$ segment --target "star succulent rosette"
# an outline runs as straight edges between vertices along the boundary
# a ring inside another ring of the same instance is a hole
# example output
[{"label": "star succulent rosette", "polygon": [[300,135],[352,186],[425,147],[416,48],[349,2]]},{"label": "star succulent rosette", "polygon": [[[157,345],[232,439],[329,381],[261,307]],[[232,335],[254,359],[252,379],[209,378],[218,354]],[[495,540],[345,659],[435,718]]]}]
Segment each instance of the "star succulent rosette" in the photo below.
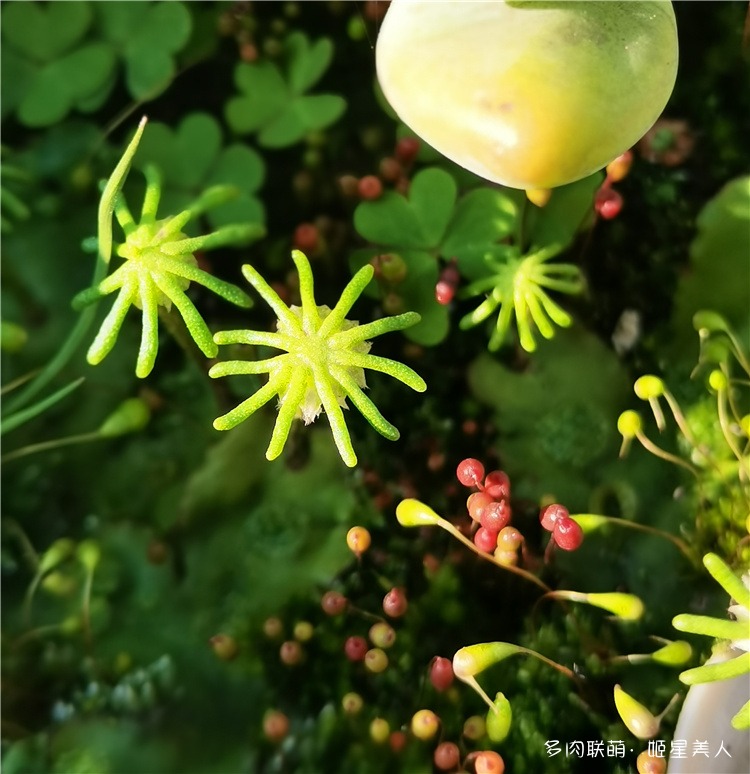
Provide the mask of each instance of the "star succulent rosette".
[{"label": "star succulent rosette", "polygon": [[[716,554],[708,553],[703,559],[704,565],[713,578],[733,600],[727,610],[734,620],[729,620],[702,615],[680,614],[673,619],[673,625],[677,630],[717,638],[719,641],[709,662],[680,674],[680,681],[690,686],[745,677],[745,686],[749,685],[747,678],[750,673],[750,572],[746,572],[741,578],[735,575],[727,564]],[[750,699],[732,717],[732,727],[738,730],[750,728]]]},{"label": "star succulent rosette", "polygon": [[460,320],[461,329],[468,329],[486,320],[499,309],[495,328],[490,337],[489,347],[490,351],[497,351],[505,341],[514,313],[516,318],[520,344],[528,352],[534,352],[537,346],[534,331],[535,327],[545,339],[551,339],[556,331],[554,326],[569,327],[572,323],[572,317],[549,297],[548,290],[569,294],[579,294],[585,286],[578,266],[565,263],[547,263],[561,251],[560,245],[554,245],[522,257],[507,255],[501,260],[488,255],[487,261],[491,272],[490,276],[477,280],[464,289],[462,296],[466,298],[485,295],[484,301],[473,311]]},{"label": "star succulent rosette", "polygon": [[158,350],[158,320],[160,308],[169,313],[173,305],[179,312],[191,336],[205,356],[214,357],[218,351],[207,325],[186,293],[191,281],[200,284],[232,303],[245,307],[251,306],[251,299],[236,286],[212,276],[198,267],[195,253],[230,245],[246,244],[263,236],[265,231],[261,224],[232,224],[204,236],[188,237],[183,230],[189,222],[208,210],[229,201],[240,193],[232,186],[215,186],[206,190],[194,203],[176,216],[157,219],[162,184],[161,175],[155,166],[145,167],[146,188],[139,222],[135,221],[122,195],[121,190],[145,125],[145,118],[105,187],[99,210],[98,244],[100,264],[108,266],[112,248],[111,216],[113,212],[125,236],[125,241],[116,247],[115,253],[125,261],[112,273],[102,279],[96,275],[93,286],[79,293],[73,300],[73,308],[80,309],[117,291],[117,297],[87,353],[87,362],[96,366],[108,355],[114,346],[129,308],[133,305],[142,311],[142,333],[136,368],[137,377],[145,378],[153,368]]},{"label": "star succulent rosette", "polygon": [[300,250],[293,250],[292,257],[299,275],[301,306],[288,306],[252,266],[244,265],[242,271],[248,281],[275,312],[278,319],[276,332],[242,330],[218,332],[213,339],[219,345],[236,344],[260,345],[282,350],[284,354],[258,361],[226,361],[214,365],[208,374],[213,377],[241,374],[269,374],[268,383],[232,410],[214,421],[214,428],[227,431],[239,424],[277,395],[279,399],[279,411],[266,456],[271,461],[281,454],[294,420],[299,418],[309,425],[325,410],[337,448],[346,465],[353,467],[357,461],[342,409],[347,407],[347,397],[378,433],[392,441],[401,437],[396,427],[386,420],[364,391],[366,387],[365,368],[387,374],[420,393],[427,389],[424,380],[410,368],[399,362],[370,354],[370,339],[388,332],[402,330],[419,322],[421,316],[412,312],[384,318],[362,325],[345,317],[374,275],[372,265],[363,266],[352,279],[333,308],[316,304],[312,271],[308,259]]}]

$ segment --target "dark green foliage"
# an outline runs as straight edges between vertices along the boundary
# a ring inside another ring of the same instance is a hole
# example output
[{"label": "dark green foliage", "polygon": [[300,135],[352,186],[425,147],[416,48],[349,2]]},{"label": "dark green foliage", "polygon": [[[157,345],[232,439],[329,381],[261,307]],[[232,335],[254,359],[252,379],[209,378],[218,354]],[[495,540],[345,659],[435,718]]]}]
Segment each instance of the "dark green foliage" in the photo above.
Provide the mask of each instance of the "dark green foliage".
[{"label": "dark green foliage", "polygon": [[284,52],[286,66],[283,72],[276,64],[269,62],[237,64],[234,79],[237,87],[243,94],[230,100],[226,106],[226,121],[237,134],[257,133],[259,145],[271,148],[285,147],[297,142],[310,132],[326,128],[343,114],[347,104],[341,96],[329,94],[305,94],[318,82],[330,65],[333,55],[333,43],[324,37],[311,44],[306,35],[298,32],[287,36]]},{"label": "dark green foliage", "polygon": [[3,57],[4,83],[3,116],[15,110],[20,121],[31,128],[49,126],[64,118],[70,111],[93,112],[102,106],[115,83],[118,60],[123,61],[127,91],[136,99],[152,99],[167,88],[175,73],[174,55],[187,42],[191,29],[191,12],[180,2],[138,3],[119,2],[101,3],[76,2],[46,5],[30,2],[6,4],[3,13]]}]

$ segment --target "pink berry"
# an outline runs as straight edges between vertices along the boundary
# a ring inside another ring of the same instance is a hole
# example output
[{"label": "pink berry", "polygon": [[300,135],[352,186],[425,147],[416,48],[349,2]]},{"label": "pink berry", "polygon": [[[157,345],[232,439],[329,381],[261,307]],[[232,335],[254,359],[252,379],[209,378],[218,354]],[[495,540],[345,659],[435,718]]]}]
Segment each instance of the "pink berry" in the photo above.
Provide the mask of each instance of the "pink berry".
[{"label": "pink berry", "polygon": [[540,513],[540,520],[542,525],[546,530],[551,531],[554,529],[555,524],[559,518],[567,518],[569,515],[568,509],[559,504],[552,504],[544,508]]},{"label": "pink berry", "polygon": [[382,194],[383,188],[380,179],[373,175],[368,175],[361,178],[358,183],[358,192],[360,197],[365,200],[377,200]]},{"label": "pink berry", "polygon": [[456,474],[458,479],[461,484],[467,487],[479,487],[484,476],[485,470],[483,465],[479,460],[472,458],[466,458],[459,463],[456,470]]},{"label": "pink berry", "polygon": [[446,306],[450,304],[454,297],[456,288],[447,282],[439,280],[435,287],[435,297],[437,302],[441,305]]},{"label": "pink berry", "polygon": [[395,152],[396,158],[406,165],[412,162],[418,153],[420,148],[420,141],[414,137],[404,137],[399,139],[396,145]]},{"label": "pink berry", "polygon": [[351,661],[355,662],[364,660],[366,654],[369,649],[367,641],[362,636],[349,636],[345,642],[344,649],[346,657]]},{"label": "pink berry", "polygon": [[474,535],[473,539],[476,546],[482,551],[490,553],[494,551],[497,541],[497,532],[493,532],[481,526]]},{"label": "pink berry", "polygon": [[317,227],[311,223],[302,223],[295,228],[293,239],[294,246],[298,249],[306,253],[314,253],[318,247],[319,243],[319,233]]},{"label": "pink berry", "polygon": [[480,518],[480,522],[483,527],[496,535],[504,528],[508,525],[511,517],[511,510],[506,500],[502,500],[498,502],[494,501],[487,505],[483,510]]},{"label": "pink berry", "polygon": [[277,743],[284,739],[288,733],[289,729],[289,718],[283,713],[276,710],[268,710],[264,716],[263,721],[263,730],[266,737],[270,742]]},{"label": "pink berry", "polygon": [[500,470],[496,470],[489,473],[486,478],[484,484],[484,488],[487,494],[497,500],[510,498],[510,480],[506,473]]},{"label": "pink berry", "polygon": [[458,746],[452,742],[443,742],[437,746],[434,752],[433,760],[436,767],[443,771],[448,771],[455,768],[458,764],[460,759],[460,752]]},{"label": "pink berry", "polygon": [[594,206],[596,211],[603,219],[608,220],[615,218],[621,211],[623,204],[623,198],[617,191],[604,184],[599,190],[596,195]]},{"label": "pink berry", "polygon": [[290,640],[282,643],[280,650],[280,659],[286,666],[295,666],[303,660],[304,652],[300,643],[294,640]]},{"label": "pink berry", "polygon": [[345,596],[335,591],[328,591],[323,596],[321,600],[321,606],[324,612],[330,616],[335,616],[343,613],[347,605],[347,600]]},{"label": "pink berry", "polygon": [[430,680],[434,688],[439,692],[444,692],[451,686],[454,680],[454,675],[452,663],[449,659],[439,656],[434,658],[430,667]]},{"label": "pink berry", "polygon": [[408,601],[403,590],[398,588],[393,588],[384,597],[382,605],[384,612],[389,616],[395,618],[403,616],[407,610],[408,606]]},{"label": "pink berry", "polygon": [[558,546],[562,549],[568,551],[576,550],[581,544],[584,536],[582,528],[572,519],[566,517],[557,519],[554,526],[553,537]]},{"label": "pink berry", "polygon": [[455,259],[453,259],[445,266],[440,275],[435,290],[436,300],[442,305],[448,305],[453,299],[460,280],[460,275],[457,268]]},{"label": "pink berry", "polygon": [[483,492],[479,492],[471,494],[467,500],[467,509],[469,514],[474,521],[480,522],[484,510],[495,501],[487,494]]}]

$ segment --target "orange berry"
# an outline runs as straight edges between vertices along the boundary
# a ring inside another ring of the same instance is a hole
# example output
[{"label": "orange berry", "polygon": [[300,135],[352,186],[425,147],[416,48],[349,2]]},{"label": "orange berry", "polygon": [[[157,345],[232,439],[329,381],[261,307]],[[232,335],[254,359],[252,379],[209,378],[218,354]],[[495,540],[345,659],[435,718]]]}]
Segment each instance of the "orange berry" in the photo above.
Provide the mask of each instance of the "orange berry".
[{"label": "orange berry", "polygon": [[350,550],[358,556],[365,552],[370,547],[371,541],[371,536],[369,532],[366,528],[359,526],[354,526],[348,532],[346,538],[347,544]]}]

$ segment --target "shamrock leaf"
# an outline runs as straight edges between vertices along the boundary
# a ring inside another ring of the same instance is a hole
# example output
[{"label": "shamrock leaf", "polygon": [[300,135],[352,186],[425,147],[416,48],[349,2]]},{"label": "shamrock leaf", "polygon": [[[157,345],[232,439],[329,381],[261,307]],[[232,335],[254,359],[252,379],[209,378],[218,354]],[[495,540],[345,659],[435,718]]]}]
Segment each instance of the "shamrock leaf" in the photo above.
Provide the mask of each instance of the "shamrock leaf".
[{"label": "shamrock leaf", "polygon": [[[468,192],[459,199],[455,180],[449,173],[435,166],[420,171],[414,176],[407,196],[387,191],[379,200],[362,202],[354,212],[354,225],[362,237],[386,249],[358,251],[350,259],[351,269],[357,269],[380,252],[395,252],[406,262],[406,276],[396,286],[382,290],[395,292],[407,308],[416,310],[422,317],[422,322],[406,332],[407,337],[423,345],[432,345],[440,342],[448,332],[448,309],[436,301],[434,288],[440,276],[438,258],[455,259],[461,272],[472,278],[486,276],[487,272],[485,257],[495,253],[501,247],[498,243],[513,232],[517,217],[517,207],[512,197],[497,189],[482,188]],[[377,295],[377,286],[372,284],[370,294]]]},{"label": "shamrock leaf", "polygon": [[192,24],[190,12],[181,2],[140,3],[114,2],[90,4],[85,2],[44,4],[26,2],[3,5],[2,21],[4,85],[3,116],[16,112],[20,121],[30,127],[49,126],[61,120],[72,110],[92,112],[104,103],[115,83],[118,59],[124,63],[128,91],[136,99],[152,98],[165,89],[174,77],[175,68],[173,55],[187,43]]},{"label": "shamrock leaf", "polygon": [[303,33],[297,32],[288,35],[285,45],[286,73],[275,64],[267,61],[252,63],[240,63],[235,70],[235,82],[242,95],[229,99],[225,109],[227,124],[238,134],[258,133],[258,141],[262,146],[274,148],[285,147],[299,141],[308,132],[323,129],[338,119],[347,105],[342,97],[328,94],[316,95],[305,94],[320,78],[330,65],[333,54],[333,45],[330,40],[323,38],[312,44]]},{"label": "shamrock leaf", "polygon": [[192,18],[186,6],[179,2],[138,3],[126,2],[108,2],[95,5],[104,36],[124,60],[128,91],[136,99],[150,99],[164,91],[174,77],[175,67],[173,55],[181,50],[188,41],[192,26]]},{"label": "shamrock leaf", "polygon": [[143,167],[151,162],[159,167],[166,182],[163,194],[164,207],[169,211],[180,211],[203,190],[214,184],[234,185],[241,193],[237,198],[208,212],[207,217],[214,229],[234,222],[264,223],[265,215],[262,202],[254,195],[263,182],[265,170],[261,157],[252,149],[238,143],[222,148],[222,131],[217,121],[206,113],[193,113],[184,118],[175,131],[165,124],[154,123],[144,137],[136,157],[136,164]]}]

